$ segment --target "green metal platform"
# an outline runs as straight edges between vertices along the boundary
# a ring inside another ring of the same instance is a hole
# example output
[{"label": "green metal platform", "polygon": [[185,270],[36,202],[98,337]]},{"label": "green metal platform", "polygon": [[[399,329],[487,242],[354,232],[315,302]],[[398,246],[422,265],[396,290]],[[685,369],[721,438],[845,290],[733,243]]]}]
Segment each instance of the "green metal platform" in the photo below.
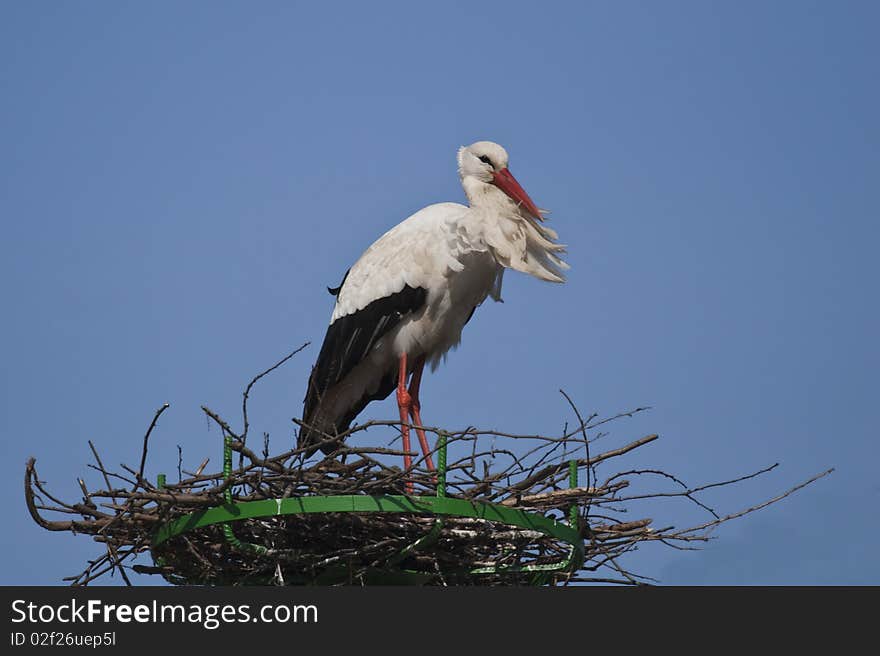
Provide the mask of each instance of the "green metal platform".
[{"label": "green metal platform", "polygon": [[[319,513],[400,513],[433,516],[436,521],[424,535],[401,551],[386,567],[369,573],[368,582],[422,584],[435,574],[395,567],[410,554],[435,542],[441,533],[446,517],[473,518],[538,532],[567,544],[570,548],[568,556],[559,562],[523,565],[502,565],[470,569],[467,574],[474,577],[484,575],[525,574],[532,584],[544,584],[552,580],[556,574],[576,571],[584,562],[584,543],[577,527],[577,507],[571,507],[567,523],[536,513],[501,505],[446,496],[446,439],[441,435],[438,445],[437,496],[371,495],[308,496],[243,502],[234,502],[231,489],[227,489],[223,505],[184,515],[159,527],[154,536],[152,545],[154,549],[174,538],[193,530],[218,524],[222,526],[226,541],[232,549],[259,556],[268,552],[265,546],[241,541],[234,535],[233,524],[244,520]],[[231,458],[230,438],[226,435],[224,447],[224,476],[231,476]],[[575,461],[569,461],[569,485],[577,487],[577,467]],[[165,577],[173,583],[187,583],[174,575]],[[333,582],[334,573],[327,573],[326,582]],[[153,553],[158,566],[164,560]],[[160,487],[164,482],[164,476],[160,476]]]}]

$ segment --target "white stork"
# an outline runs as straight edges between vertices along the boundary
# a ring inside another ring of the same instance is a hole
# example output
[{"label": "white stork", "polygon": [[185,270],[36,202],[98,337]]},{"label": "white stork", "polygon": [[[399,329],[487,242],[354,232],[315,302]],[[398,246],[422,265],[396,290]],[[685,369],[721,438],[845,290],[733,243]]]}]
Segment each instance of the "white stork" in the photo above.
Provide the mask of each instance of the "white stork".
[{"label": "white stork", "polygon": [[[404,452],[410,451],[409,420],[415,427],[428,469],[434,468],[420,413],[419,386],[426,361],[434,370],[445,354],[459,343],[463,327],[488,295],[499,302],[504,268],[519,270],[546,281],[563,282],[567,264],[558,257],[566,248],[557,242],[557,234],[546,225],[539,209],[508,170],[508,154],[500,145],[484,140],[458,150],[459,176],[470,207],[455,203],[438,203],[420,210],[381,236],[347,272],[338,288],[328,289],[337,299],[317,362],[312,370],[304,402],[303,423],[298,440],[299,447],[315,446],[330,454],[335,448],[332,438],[345,430],[370,401],[385,399],[396,387]],[[405,455],[405,470],[411,468],[411,456]]]}]

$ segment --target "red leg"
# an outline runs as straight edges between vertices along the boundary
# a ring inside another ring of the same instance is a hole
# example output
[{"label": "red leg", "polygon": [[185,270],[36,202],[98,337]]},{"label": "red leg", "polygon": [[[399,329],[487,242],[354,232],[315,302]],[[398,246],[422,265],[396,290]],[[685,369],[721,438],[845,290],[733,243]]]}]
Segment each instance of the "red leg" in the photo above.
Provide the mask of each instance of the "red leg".
[{"label": "red leg", "polygon": [[412,423],[416,425],[416,430],[420,444],[426,463],[427,469],[434,472],[435,469],[430,452],[431,451],[424,431],[420,411],[419,391],[422,374],[425,363],[425,357],[422,356],[417,359],[409,389],[409,393],[411,400],[410,414],[412,418]]},{"label": "red leg", "polygon": [[[397,393],[397,398],[401,422],[402,446],[405,453],[404,458],[404,468],[407,473],[410,469],[412,464],[412,459],[409,454],[410,446],[409,417],[409,413],[412,406],[412,399],[406,388],[407,370],[407,354],[403,353],[400,357],[399,364],[399,371]],[[405,485],[408,494],[413,493],[413,486],[412,481],[407,480]]]}]

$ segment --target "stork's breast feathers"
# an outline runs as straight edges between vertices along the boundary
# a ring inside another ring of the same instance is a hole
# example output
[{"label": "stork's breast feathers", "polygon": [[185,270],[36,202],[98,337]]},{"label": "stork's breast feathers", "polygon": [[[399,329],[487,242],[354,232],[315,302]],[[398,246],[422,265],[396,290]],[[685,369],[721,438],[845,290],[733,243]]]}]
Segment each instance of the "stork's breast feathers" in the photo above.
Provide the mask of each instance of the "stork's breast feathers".
[{"label": "stork's breast feathers", "polygon": [[565,278],[564,271],[570,266],[559,257],[566,250],[565,246],[554,241],[557,237],[555,231],[526,217],[498,215],[485,221],[485,237],[490,250],[495,258],[502,266],[523,272],[545,281],[556,282],[564,282]]}]

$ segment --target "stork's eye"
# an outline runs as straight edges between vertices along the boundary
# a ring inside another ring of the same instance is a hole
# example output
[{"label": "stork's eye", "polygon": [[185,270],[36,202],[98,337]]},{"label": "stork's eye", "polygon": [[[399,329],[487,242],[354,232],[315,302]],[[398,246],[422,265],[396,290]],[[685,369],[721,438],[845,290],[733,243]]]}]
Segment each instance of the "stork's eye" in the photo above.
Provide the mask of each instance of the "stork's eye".
[{"label": "stork's eye", "polygon": [[494,169],[494,165],[489,157],[485,155],[481,156],[480,155],[478,159],[488,165]]}]

